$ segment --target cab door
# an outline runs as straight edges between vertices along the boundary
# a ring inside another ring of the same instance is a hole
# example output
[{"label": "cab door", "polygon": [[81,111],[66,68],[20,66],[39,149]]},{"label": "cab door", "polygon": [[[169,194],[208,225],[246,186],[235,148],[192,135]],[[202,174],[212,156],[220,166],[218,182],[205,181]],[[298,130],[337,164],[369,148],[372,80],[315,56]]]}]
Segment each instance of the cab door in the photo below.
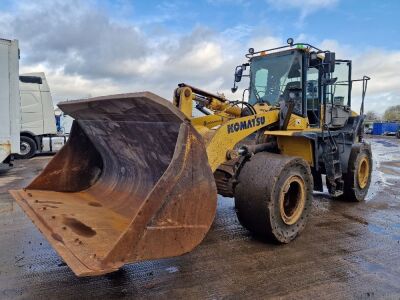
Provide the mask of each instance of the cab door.
[{"label": "cab door", "polygon": [[332,84],[327,87],[326,101],[325,120],[327,125],[331,128],[340,128],[345,126],[351,114],[351,61],[345,60],[336,60],[335,66],[335,70],[330,77],[337,80]]},{"label": "cab door", "polygon": [[43,134],[43,128],[42,105],[40,89],[41,79],[42,78],[34,76],[20,76],[20,83],[21,111],[21,132],[27,131],[35,135],[39,135]]}]

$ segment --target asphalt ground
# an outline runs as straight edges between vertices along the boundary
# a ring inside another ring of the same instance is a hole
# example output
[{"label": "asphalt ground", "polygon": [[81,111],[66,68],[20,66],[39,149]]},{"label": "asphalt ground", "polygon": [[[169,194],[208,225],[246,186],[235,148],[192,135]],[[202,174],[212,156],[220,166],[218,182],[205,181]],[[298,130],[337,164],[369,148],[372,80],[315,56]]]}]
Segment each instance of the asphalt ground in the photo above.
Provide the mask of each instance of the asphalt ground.
[{"label": "asphalt ground", "polygon": [[400,139],[386,138],[369,138],[373,151],[374,167],[371,187],[365,203],[348,203],[332,199],[327,193],[314,193],[313,212],[305,230],[296,240],[287,245],[277,245],[258,240],[240,225],[236,217],[232,199],[219,197],[217,213],[213,226],[203,242],[191,253],[178,257],[131,264],[114,273],[98,277],[78,278],[69,269],[11,197],[7,190],[25,187],[42,169],[52,157],[37,157],[30,160],[16,161],[15,167],[6,173],[0,174],[0,299],[44,299],[128,298],[203,299],[228,298],[317,298],[338,299],[361,298],[380,298],[400,299]]}]

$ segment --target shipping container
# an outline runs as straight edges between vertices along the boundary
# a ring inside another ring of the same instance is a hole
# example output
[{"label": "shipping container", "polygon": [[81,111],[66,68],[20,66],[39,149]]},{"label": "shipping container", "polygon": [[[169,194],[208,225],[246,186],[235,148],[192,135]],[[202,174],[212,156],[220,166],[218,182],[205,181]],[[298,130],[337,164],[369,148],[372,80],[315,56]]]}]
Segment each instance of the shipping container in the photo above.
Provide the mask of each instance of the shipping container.
[{"label": "shipping container", "polygon": [[373,125],[372,135],[395,135],[396,133],[400,128],[400,123],[396,122],[375,122]]}]

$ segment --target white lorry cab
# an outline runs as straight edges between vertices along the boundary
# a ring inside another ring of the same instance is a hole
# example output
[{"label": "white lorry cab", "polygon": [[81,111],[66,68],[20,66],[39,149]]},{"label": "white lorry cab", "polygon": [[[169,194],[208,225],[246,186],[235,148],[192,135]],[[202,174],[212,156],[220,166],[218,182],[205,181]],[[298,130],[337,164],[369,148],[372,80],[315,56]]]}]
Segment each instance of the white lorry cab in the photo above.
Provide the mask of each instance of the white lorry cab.
[{"label": "white lorry cab", "polygon": [[20,107],[19,84],[19,49],[17,40],[12,40],[0,39],[0,169],[7,169],[11,165],[12,153],[18,153],[20,148]]},{"label": "white lorry cab", "polygon": [[25,159],[33,157],[36,153],[50,153],[58,151],[66,142],[67,136],[57,130],[55,112],[49,86],[44,73],[40,72],[36,73],[21,74],[19,77],[19,85],[21,101],[21,115],[20,150],[16,157]]}]

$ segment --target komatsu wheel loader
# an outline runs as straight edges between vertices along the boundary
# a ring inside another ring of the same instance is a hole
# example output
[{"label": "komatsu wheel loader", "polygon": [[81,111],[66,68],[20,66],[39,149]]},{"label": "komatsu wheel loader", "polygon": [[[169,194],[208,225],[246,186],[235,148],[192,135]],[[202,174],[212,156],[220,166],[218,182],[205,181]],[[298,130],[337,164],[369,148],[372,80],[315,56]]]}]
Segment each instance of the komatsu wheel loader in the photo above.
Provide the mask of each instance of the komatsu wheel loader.
[{"label": "komatsu wheel loader", "polygon": [[[283,243],[291,242],[304,228],[311,211],[313,190],[323,191],[322,175],[326,175],[326,184],[331,195],[349,201],[362,201],[366,196],[371,180],[372,163],[370,146],[363,140],[363,106],[368,78],[364,75],[361,111],[359,115],[351,110],[351,61],[335,59],[335,53],[319,49],[309,44],[298,44],[289,39],[286,46],[260,51],[249,50],[246,62],[236,68],[233,91],[237,90],[236,83],[249,76],[249,84],[242,96],[242,100],[230,101],[222,95],[215,95],[185,84],[179,84],[171,102],[149,92],[116,95],[61,103],[58,107],[75,119],[68,142],[53,158],[38,177],[22,190],[12,190],[11,194],[77,276],[99,275],[117,270],[126,263],[176,256],[190,251],[203,240],[213,221],[216,209],[217,194],[234,197],[237,216],[242,225],[256,235]],[[202,112],[201,116],[193,117],[193,108]]]}]

